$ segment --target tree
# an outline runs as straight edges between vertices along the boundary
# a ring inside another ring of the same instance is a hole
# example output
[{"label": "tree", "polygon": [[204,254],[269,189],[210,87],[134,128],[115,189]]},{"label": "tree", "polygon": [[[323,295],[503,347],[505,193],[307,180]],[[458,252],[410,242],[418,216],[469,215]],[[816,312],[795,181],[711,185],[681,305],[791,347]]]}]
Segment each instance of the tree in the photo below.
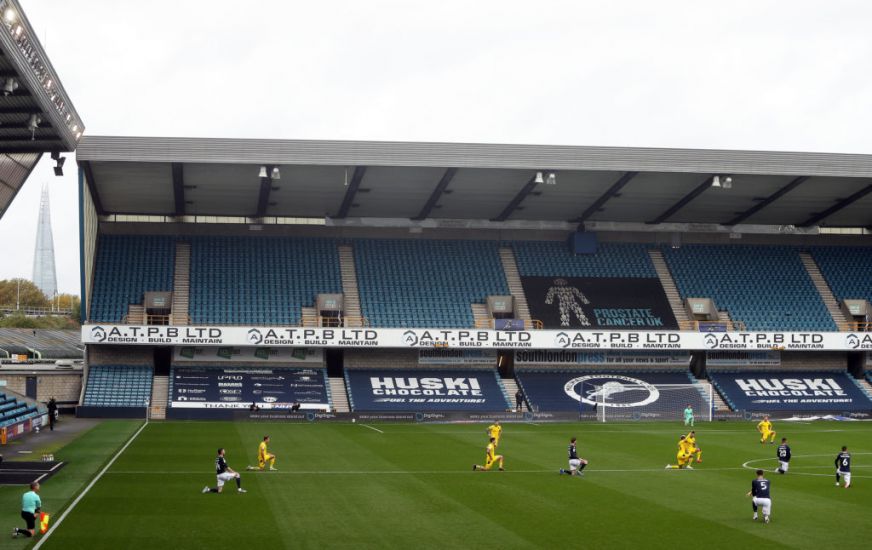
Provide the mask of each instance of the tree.
[{"label": "tree", "polygon": [[23,279],[10,279],[0,281],[0,306],[13,308],[17,305],[21,308],[51,308],[51,302],[33,282]]}]

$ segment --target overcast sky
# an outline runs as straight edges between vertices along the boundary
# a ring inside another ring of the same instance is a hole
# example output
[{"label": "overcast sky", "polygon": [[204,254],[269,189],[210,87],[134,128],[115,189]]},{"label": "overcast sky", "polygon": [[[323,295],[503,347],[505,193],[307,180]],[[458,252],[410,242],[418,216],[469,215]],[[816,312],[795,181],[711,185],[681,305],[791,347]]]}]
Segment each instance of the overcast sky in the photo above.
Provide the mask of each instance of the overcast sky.
[{"label": "overcast sky", "polygon": [[[359,1],[90,0],[20,0],[90,135],[113,135],[443,141],[750,149],[872,153],[871,3],[862,1],[746,1],[716,2],[446,0],[430,2],[368,0]],[[64,178],[55,178],[46,157],[0,222],[0,278],[30,277],[41,182],[50,182],[59,291],[79,294],[78,221],[75,164],[69,160]]]}]

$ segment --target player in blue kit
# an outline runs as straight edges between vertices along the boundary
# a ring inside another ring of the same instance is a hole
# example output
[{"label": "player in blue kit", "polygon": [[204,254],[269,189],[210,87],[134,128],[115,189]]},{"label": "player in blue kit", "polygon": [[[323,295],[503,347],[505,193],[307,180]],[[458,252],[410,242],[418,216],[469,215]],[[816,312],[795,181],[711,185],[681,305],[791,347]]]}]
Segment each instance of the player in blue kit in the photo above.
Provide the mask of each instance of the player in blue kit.
[{"label": "player in blue kit", "polygon": [[836,474],[835,473],[836,480],[835,485],[840,486],[840,477],[844,479],[844,486],[846,489],[850,487],[851,483],[851,474],[850,470],[851,466],[851,456],[846,446],[841,447],[841,453],[835,458]]},{"label": "player in blue kit", "polygon": [[571,476],[582,476],[584,475],[582,471],[588,463],[588,461],[578,456],[576,444],[577,439],[573,436],[568,447],[568,451],[569,469],[560,469],[560,474],[567,474]]},{"label": "player in blue kit", "polygon": [[752,486],[751,491],[746,494],[752,498],[752,504],[754,512],[753,517],[754,522],[758,519],[758,508],[762,508],[763,517],[764,523],[769,523],[771,510],[770,481],[765,478],[763,470],[758,469],[756,472],[757,478],[752,481]]},{"label": "player in blue kit", "polygon": [[780,474],[786,474],[788,470],[790,459],[791,461],[791,450],[786,438],[782,438],[781,443],[776,451],[776,456],[779,463],[779,467],[775,471]]}]

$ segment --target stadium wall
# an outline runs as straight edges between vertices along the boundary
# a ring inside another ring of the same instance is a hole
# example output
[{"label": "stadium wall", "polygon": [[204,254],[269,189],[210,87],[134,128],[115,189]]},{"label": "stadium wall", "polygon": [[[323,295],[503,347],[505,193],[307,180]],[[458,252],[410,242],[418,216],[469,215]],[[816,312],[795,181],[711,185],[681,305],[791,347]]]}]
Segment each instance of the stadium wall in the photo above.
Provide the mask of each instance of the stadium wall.
[{"label": "stadium wall", "polygon": [[[45,402],[54,397],[61,407],[65,404],[72,405],[77,403],[82,389],[82,382],[83,378],[81,372],[43,372],[36,375],[37,383],[37,392],[36,401]],[[13,392],[24,395],[26,391],[26,381],[32,374],[21,373],[23,374],[6,374],[2,377],[7,381],[7,388]]]},{"label": "stadium wall", "polygon": [[92,195],[86,179],[85,171],[80,169],[79,174],[80,245],[81,307],[81,321],[84,322],[87,318],[87,314],[90,310],[90,304],[94,275],[94,265],[96,253],[98,230],[98,218]]}]

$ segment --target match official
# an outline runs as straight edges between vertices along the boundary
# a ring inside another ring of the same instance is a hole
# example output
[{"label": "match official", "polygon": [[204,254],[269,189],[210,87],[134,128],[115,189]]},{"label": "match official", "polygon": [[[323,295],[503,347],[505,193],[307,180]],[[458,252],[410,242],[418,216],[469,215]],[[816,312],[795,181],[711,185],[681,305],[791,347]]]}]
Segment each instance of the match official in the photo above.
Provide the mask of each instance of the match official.
[{"label": "match official", "polygon": [[34,537],[36,528],[36,519],[41,511],[41,500],[38,494],[40,489],[40,485],[37,481],[30,484],[30,490],[22,495],[22,505],[21,516],[27,527],[23,529],[17,527],[13,529],[12,536],[17,537],[20,535],[27,537]]}]

